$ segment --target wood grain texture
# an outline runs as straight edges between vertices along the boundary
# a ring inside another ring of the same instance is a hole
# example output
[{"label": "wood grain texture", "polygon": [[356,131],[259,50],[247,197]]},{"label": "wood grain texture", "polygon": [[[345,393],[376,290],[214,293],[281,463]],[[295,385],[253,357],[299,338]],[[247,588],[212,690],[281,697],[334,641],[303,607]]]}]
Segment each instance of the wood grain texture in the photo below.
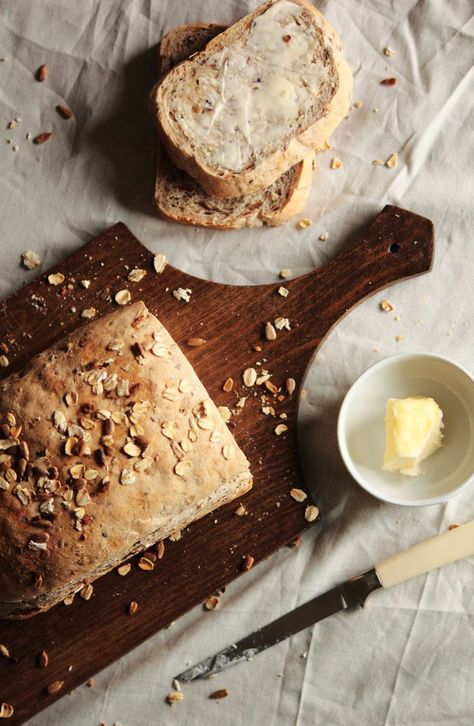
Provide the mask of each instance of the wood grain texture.
[{"label": "wood grain texture", "polygon": [[[93,598],[88,602],[78,599],[69,607],[61,605],[27,621],[0,621],[0,642],[8,647],[15,661],[0,657],[0,701],[14,705],[16,715],[8,722],[18,725],[84,681],[240,574],[243,555],[251,554],[257,564],[308,526],[303,514],[308,501],[299,504],[288,495],[291,487],[305,488],[297,453],[296,426],[298,387],[292,396],[284,395],[282,401],[265,391],[277,414],[286,413],[288,431],[279,437],[273,432],[278,420],[262,414],[261,388],[256,396],[242,385],[242,370],[259,362],[272,373],[272,381],[284,391],[285,380],[292,376],[299,384],[318,346],[331,328],[357,303],[395,281],[430,271],[433,252],[433,227],[429,220],[389,205],[361,235],[341,254],[325,266],[302,277],[277,284],[242,287],[220,285],[192,277],[168,265],[161,276],[153,272],[153,256],[120,222],[54,268],[67,276],[64,285],[55,288],[47,283],[47,273],[0,304],[0,341],[9,342],[11,367],[1,372],[3,376],[23,366],[31,357],[86,321],[79,316],[84,308],[94,306],[100,315],[114,309],[113,294],[126,287],[131,291],[133,300],[142,299],[167,328],[185,352],[216,404],[234,407],[240,396],[248,396],[243,412],[232,417],[232,432],[248,457],[255,478],[254,489],[242,499],[249,515],[235,517],[236,502],[224,507],[189,527],[179,542],[166,542],[165,554],[152,572],[142,572],[133,564],[130,574],[122,578],[113,571],[95,583]],[[274,341],[265,341],[264,324],[282,315],[291,321],[291,331],[282,330]],[[171,292],[179,287],[192,289],[190,303],[177,302]],[[139,283],[127,282],[127,273],[136,266],[149,271]],[[45,687],[57,679],[66,683],[57,695],[47,695]],[[49,668],[39,669],[35,659],[43,649],[49,653]],[[190,337],[204,337],[206,344],[195,349],[186,345]],[[221,387],[228,376],[235,380],[234,391],[226,394]],[[126,612],[131,599],[138,602],[140,610],[131,618]],[[286,299],[277,294],[281,283],[290,291]],[[92,281],[87,290],[78,283],[86,278]],[[253,349],[253,344],[261,346],[261,354]]]}]

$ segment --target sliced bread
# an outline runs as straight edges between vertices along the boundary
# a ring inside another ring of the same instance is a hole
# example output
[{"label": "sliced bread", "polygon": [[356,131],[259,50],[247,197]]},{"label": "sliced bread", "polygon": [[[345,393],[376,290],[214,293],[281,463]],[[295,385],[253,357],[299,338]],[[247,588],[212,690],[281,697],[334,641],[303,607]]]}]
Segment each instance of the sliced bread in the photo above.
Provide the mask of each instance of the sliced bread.
[{"label": "sliced bread", "polygon": [[[158,140],[155,194],[155,204],[162,217],[180,223],[222,229],[231,229],[260,226],[264,224],[277,225],[287,221],[303,209],[310,189],[314,152],[310,152],[305,159],[292,166],[268,188],[240,198],[222,199],[207,194],[194,179],[182,170],[176,167]],[[210,24],[196,24],[177,27],[167,33],[160,43],[158,61],[159,76],[163,77],[174,66],[205,47],[210,40],[225,30],[226,26]]]},{"label": "sliced bread", "polygon": [[175,163],[195,178],[208,193],[223,198],[241,196],[269,186],[289,168],[323,143],[327,132],[317,124],[331,115],[334,100],[340,90],[348,106],[352,79],[342,55],[342,46],[334,30],[308,0],[268,0],[263,5],[209,42],[205,50],[170,70],[166,77],[152,90],[151,101],[157,125],[168,152]]}]

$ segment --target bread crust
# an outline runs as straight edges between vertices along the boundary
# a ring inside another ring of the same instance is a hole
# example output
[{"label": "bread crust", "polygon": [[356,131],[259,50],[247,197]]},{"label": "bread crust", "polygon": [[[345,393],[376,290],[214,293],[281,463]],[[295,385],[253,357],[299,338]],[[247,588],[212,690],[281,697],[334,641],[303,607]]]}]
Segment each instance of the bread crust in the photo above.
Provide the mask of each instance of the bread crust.
[{"label": "bread crust", "polygon": [[26,617],[48,609],[130,557],[132,554],[175,532],[213,509],[245,493],[253,485],[248,463],[187,359],[165,329],[140,301],[87,325],[43,353],[35,356],[25,370],[0,382],[0,412],[2,425],[0,448],[0,616],[6,618]]},{"label": "bread crust", "polygon": [[[170,121],[164,108],[163,97],[164,90],[171,77],[173,70],[165,78],[163,82],[156,85],[151,94],[151,106],[156,124],[167,152],[174,163],[199,182],[208,194],[222,198],[230,198],[252,193],[269,186],[290,167],[305,157],[310,149],[314,150],[321,146],[325,140],[318,129],[317,122],[300,134],[291,138],[285,146],[270,153],[250,167],[237,172],[216,169],[207,164],[205,160],[196,157],[190,148],[185,148],[180,142],[174,125]],[[332,50],[338,77],[336,91],[343,85],[343,96],[349,99],[352,80],[342,69],[345,62],[342,55],[342,45],[334,29],[319,11],[307,0],[292,0],[314,16]],[[210,54],[231,43],[234,38],[245,32],[249,24],[254,18],[263,13],[273,4],[273,0],[269,0],[209,43],[203,53]],[[330,103],[326,109],[325,118],[331,113]],[[192,59],[184,63],[194,63]],[[321,124],[325,134],[325,125]]]}]

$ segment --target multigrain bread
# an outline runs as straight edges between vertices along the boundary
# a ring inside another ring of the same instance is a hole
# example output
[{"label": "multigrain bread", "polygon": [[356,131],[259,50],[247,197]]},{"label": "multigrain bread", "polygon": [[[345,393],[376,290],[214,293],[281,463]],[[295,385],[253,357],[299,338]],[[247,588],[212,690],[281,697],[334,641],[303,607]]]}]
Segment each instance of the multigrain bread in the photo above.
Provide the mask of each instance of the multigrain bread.
[{"label": "multigrain bread", "polygon": [[[246,196],[230,199],[220,199],[206,193],[192,177],[174,165],[158,139],[155,193],[155,204],[161,216],[171,221],[220,229],[235,229],[245,227],[257,227],[263,224],[276,225],[284,223],[303,210],[307,200],[311,183],[314,152],[307,153],[306,158],[291,167],[268,188]],[[195,24],[176,27],[165,35],[159,46],[158,65],[159,77],[164,76],[172,67],[185,60],[191,55],[202,50],[210,40],[225,30],[226,26],[210,24]]]},{"label": "multigrain bread", "polygon": [[342,46],[335,32],[327,21],[308,0],[270,0],[209,42],[205,50],[172,69],[152,93],[151,100],[157,125],[171,159],[199,182],[208,193],[223,198],[241,196],[269,186],[290,167],[305,157],[308,151],[322,146],[328,132],[317,124],[331,113],[331,105],[339,89],[349,104],[352,79],[342,55]]},{"label": "multigrain bread", "polygon": [[0,617],[21,618],[46,610],[124,561],[132,554],[169,535],[221,505],[245,493],[253,485],[248,463],[193,369],[170,335],[140,301],[83,327],[58,344],[33,358],[23,373],[11,375],[0,384]]}]

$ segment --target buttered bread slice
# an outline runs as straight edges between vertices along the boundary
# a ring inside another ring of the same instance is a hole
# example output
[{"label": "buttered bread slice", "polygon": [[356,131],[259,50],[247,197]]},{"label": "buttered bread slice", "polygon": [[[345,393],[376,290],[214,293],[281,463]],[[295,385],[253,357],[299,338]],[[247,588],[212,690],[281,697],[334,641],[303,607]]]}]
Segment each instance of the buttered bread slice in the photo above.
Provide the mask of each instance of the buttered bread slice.
[{"label": "buttered bread slice", "polygon": [[187,359],[159,321],[140,301],[81,328],[53,347],[34,357],[25,370],[0,382],[0,617],[15,618],[36,614],[65,599],[140,550],[173,533],[221,505],[245,493],[253,485],[248,462]]},{"label": "buttered bread slice", "polygon": [[[156,179],[154,201],[160,216],[179,223],[221,229],[236,229],[246,227],[258,227],[263,224],[278,225],[287,221],[303,210],[310,190],[313,170],[314,151],[308,152],[306,158],[291,167],[269,187],[249,195],[224,199],[207,194],[198,183],[183,170],[177,168],[163,148],[158,138]],[[160,42],[158,61],[159,76],[164,76],[172,67],[189,58],[192,54],[203,50],[207,43],[220,33],[226,30],[226,26],[210,24],[181,25],[169,31]]]},{"label": "buttered bread slice", "polygon": [[317,124],[330,116],[334,99],[343,97],[345,113],[349,106],[352,78],[342,55],[342,46],[334,30],[308,0],[269,0],[209,43],[204,51],[174,68],[154,90],[152,102],[161,137],[172,160],[200,183],[207,193],[223,198],[245,195],[269,186],[288,169],[326,141],[327,129]]}]

